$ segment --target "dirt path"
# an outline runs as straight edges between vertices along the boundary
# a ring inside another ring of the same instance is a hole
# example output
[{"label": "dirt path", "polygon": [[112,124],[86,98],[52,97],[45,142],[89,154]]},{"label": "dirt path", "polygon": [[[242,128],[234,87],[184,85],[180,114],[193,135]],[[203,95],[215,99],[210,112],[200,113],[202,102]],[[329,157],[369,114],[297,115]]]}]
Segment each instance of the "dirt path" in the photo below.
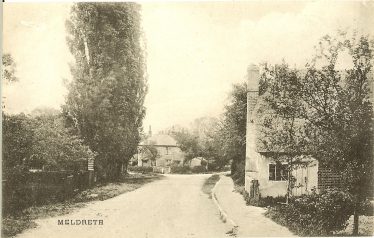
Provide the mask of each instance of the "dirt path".
[{"label": "dirt path", "polygon": [[[27,237],[34,238],[61,237],[88,237],[92,238],[97,237],[103,237],[146,238],[159,237],[166,238],[171,237],[175,238],[182,237],[200,237],[204,238],[215,237],[228,237],[224,234],[228,231],[229,226],[221,222],[219,218],[218,211],[212,201],[207,195],[202,192],[201,188],[204,181],[210,175],[168,175],[165,179],[148,184],[137,190],[104,201],[92,203],[74,213],[67,215],[45,219],[38,220],[39,228],[28,230],[16,237],[22,238]],[[78,220],[87,219],[103,219],[103,225],[58,225],[58,219]]]}]

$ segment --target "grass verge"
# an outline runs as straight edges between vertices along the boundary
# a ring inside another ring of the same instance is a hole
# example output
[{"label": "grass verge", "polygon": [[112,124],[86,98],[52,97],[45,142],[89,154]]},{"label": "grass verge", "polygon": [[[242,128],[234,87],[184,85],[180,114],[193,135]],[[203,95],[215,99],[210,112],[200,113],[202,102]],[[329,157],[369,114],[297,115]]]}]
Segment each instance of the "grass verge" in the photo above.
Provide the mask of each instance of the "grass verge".
[{"label": "grass verge", "polygon": [[202,190],[203,192],[209,195],[209,198],[213,198],[211,196],[211,192],[216,183],[219,181],[220,177],[218,174],[215,174],[211,176],[207,179],[205,181],[203,185]]},{"label": "grass verge", "polygon": [[162,175],[154,174],[131,174],[124,177],[118,182],[98,184],[93,187],[80,192],[70,199],[63,202],[53,203],[40,206],[33,206],[26,209],[18,214],[5,216],[2,220],[2,237],[12,237],[27,229],[36,227],[37,225],[34,220],[48,217],[52,217],[67,214],[79,208],[86,206],[88,202],[95,201],[102,201],[119,195],[128,192],[135,190],[148,183],[162,178]]}]

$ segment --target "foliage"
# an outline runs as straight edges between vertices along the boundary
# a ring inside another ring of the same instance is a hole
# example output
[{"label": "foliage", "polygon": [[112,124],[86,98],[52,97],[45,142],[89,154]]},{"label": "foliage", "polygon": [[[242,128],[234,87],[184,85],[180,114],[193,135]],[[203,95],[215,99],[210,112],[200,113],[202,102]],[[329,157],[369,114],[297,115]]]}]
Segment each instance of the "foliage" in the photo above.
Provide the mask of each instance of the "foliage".
[{"label": "foliage", "polygon": [[160,155],[157,149],[154,144],[155,143],[151,141],[149,144],[144,145],[139,149],[138,153],[141,153],[143,158],[147,159],[151,161],[152,166],[156,165],[156,159],[160,157]]},{"label": "foliage", "polygon": [[195,166],[191,168],[191,172],[194,173],[206,173],[207,171],[206,166],[199,165],[201,166]]},{"label": "foliage", "polygon": [[10,54],[3,54],[2,56],[3,74],[2,73],[4,81],[5,82],[9,82],[9,83],[18,81],[18,79],[16,76],[16,64],[13,58]]},{"label": "foliage", "polygon": [[82,165],[90,158],[94,158],[94,153],[92,153],[88,147],[83,145],[81,140],[76,137],[67,129],[64,126],[62,118],[58,115],[42,115],[35,117],[27,116],[23,114],[15,115],[9,115],[3,114],[3,170],[5,179],[14,172],[7,171],[21,168],[27,169],[34,168],[48,170],[77,170],[82,169]]},{"label": "foliage", "polygon": [[299,235],[306,236],[327,236],[332,234],[333,232],[343,230],[347,225],[347,221],[352,214],[354,205],[352,196],[348,193],[335,190],[330,190],[320,194],[304,195],[292,201],[287,205],[279,205],[271,208],[267,211],[266,215],[278,223],[287,227],[292,231]]},{"label": "foliage", "polygon": [[32,168],[42,168],[45,170],[57,171],[58,170],[70,170],[77,171],[86,169],[86,164],[88,159],[94,158],[95,155],[87,146],[83,145],[82,140],[70,132],[70,130],[64,127],[63,120],[60,116],[40,116],[33,119],[34,123],[34,136],[31,156],[25,159],[25,165]]},{"label": "foliage", "polygon": [[75,62],[71,67],[73,78],[64,110],[64,114],[67,122],[92,150],[97,152],[99,178],[113,180],[119,178],[123,167],[137,151],[137,146],[140,140],[140,131],[142,127],[142,121],[145,115],[144,100],[147,89],[146,84],[146,75],[144,51],[140,22],[140,6],[135,3],[76,3],[72,8],[70,17],[66,25],[68,33],[67,41],[71,52],[75,58]]},{"label": "foliage", "polygon": [[173,136],[176,140],[181,149],[185,154],[185,163],[196,157],[202,157],[209,161],[209,170],[218,170],[223,168],[228,162],[223,159],[221,155],[220,145],[220,122],[217,118],[211,117],[202,117],[194,120],[191,124],[191,129],[182,128],[176,129],[176,125],[166,132]]},{"label": "foliage", "polygon": [[129,166],[128,169],[129,171],[141,173],[143,174],[148,173],[152,173],[153,171],[153,167],[147,166]]},{"label": "foliage", "polygon": [[[55,197],[64,196],[68,193],[62,190],[65,184],[58,184],[56,176],[50,173],[42,177],[34,177],[41,175],[42,172],[34,173],[29,172],[30,169],[43,169],[45,174],[47,170],[64,171],[75,171],[75,175],[74,179],[78,179],[78,171],[87,167],[86,162],[88,158],[93,158],[94,154],[90,151],[88,147],[83,145],[81,140],[71,134],[69,130],[64,127],[62,119],[60,115],[40,115],[36,117],[27,116],[23,114],[15,115],[11,115],[3,114],[3,154],[2,158],[3,172],[3,190],[4,194],[3,201],[3,212],[13,214],[35,203],[43,203]],[[70,185],[71,189],[81,187]],[[66,173],[63,177],[63,180],[67,177]],[[59,181],[63,181],[61,177]]]},{"label": "foliage", "polygon": [[249,205],[261,207],[273,207],[286,202],[286,198],[283,196],[271,197],[273,196],[261,197],[261,196],[258,198],[251,198],[249,194],[245,189],[244,186],[241,186],[236,184],[235,189],[235,191],[240,193],[243,197],[246,203],[246,205]]},{"label": "foliage", "polygon": [[[58,216],[67,214],[78,208],[84,207],[86,202],[95,201],[102,201],[139,188],[143,185],[162,178],[161,176],[137,175],[128,175],[122,178],[120,183],[110,183],[98,184],[94,187],[79,192],[73,197],[69,197],[62,202],[51,201],[50,203],[43,205],[32,206],[15,215],[3,215],[2,226],[2,236],[7,237],[12,237],[26,229],[35,227],[36,223],[32,220]],[[91,196],[94,194],[98,196]]]},{"label": "foliage", "polygon": [[[320,51],[306,68],[306,72],[298,72],[289,68],[286,64],[266,68],[263,78],[268,89],[268,93],[266,99],[277,116],[298,118],[302,132],[298,134],[302,139],[285,140],[278,136],[277,144],[282,146],[286,150],[290,148],[295,152],[306,152],[320,161],[321,165],[332,167],[348,174],[347,185],[353,194],[364,194],[369,187],[373,164],[372,150],[373,146],[373,107],[370,101],[370,85],[373,80],[371,75],[373,59],[373,42],[366,36],[347,38],[344,33],[338,38],[332,38],[326,35],[320,42]],[[347,52],[352,61],[352,68],[342,71],[337,69],[338,56],[343,52]],[[277,137],[273,129],[268,134],[273,138]],[[317,62],[321,62],[322,66],[318,67]]]},{"label": "foliage", "polygon": [[234,85],[229,98],[230,99],[229,104],[225,106],[224,116],[218,130],[215,132],[213,142],[214,148],[219,149],[215,151],[216,161],[223,166],[231,161],[231,173],[235,182],[242,184],[244,183],[244,176],[246,145],[246,128],[247,106],[247,88],[245,83]]},{"label": "foliage", "polygon": [[32,148],[34,140],[34,132],[31,125],[31,119],[24,114],[13,115],[11,116],[3,113],[2,134],[2,159],[3,175],[12,174],[12,172],[6,171],[22,165],[24,160],[31,157],[32,153]]},{"label": "foliage", "polygon": [[24,169],[14,168],[10,171],[14,172],[6,177],[8,178],[3,183],[3,214],[8,215],[8,214],[15,215],[19,214],[23,210],[33,205],[39,205],[54,202],[62,201],[73,196],[75,191],[81,189],[88,187],[88,176],[87,172],[56,172],[48,171],[30,172]]},{"label": "foliage", "polygon": [[26,213],[21,216],[23,217],[18,217],[8,216],[2,219],[2,232],[1,236],[6,238],[7,237],[13,237],[18,234],[27,229],[34,228],[38,225],[30,219],[30,215]]},{"label": "foliage", "polygon": [[187,162],[193,159],[193,158],[202,156],[203,152],[203,148],[199,142],[198,136],[191,133],[187,131],[184,131],[180,132],[174,132],[172,136],[176,139],[177,143],[182,151],[185,153],[185,162]]},{"label": "foliage", "polygon": [[186,165],[182,166],[171,166],[171,173],[178,174],[191,174],[191,168],[189,166],[185,166]]},{"label": "foliage", "polygon": [[[373,84],[373,59],[374,41],[367,36],[358,36],[354,34],[349,38],[346,33],[342,32],[335,37],[326,36],[321,39],[316,54],[307,66],[305,72],[292,69],[286,64],[275,66],[266,66],[262,79],[262,87],[265,99],[277,117],[281,117],[284,125],[290,118],[292,123],[299,122],[299,129],[287,129],[279,134],[275,129],[268,130],[267,137],[272,139],[274,144],[288,152],[302,152],[311,156],[319,161],[320,166],[330,167],[344,174],[344,184],[355,197],[356,205],[354,234],[358,232],[358,204],[367,196],[372,196],[373,178],[373,117],[373,105],[371,101],[372,93],[370,88]],[[351,60],[351,66],[344,66],[345,70],[340,70],[339,60],[343,55]],[[269,122],[264,121],[262,126],[271,125],[274,121]]]}]

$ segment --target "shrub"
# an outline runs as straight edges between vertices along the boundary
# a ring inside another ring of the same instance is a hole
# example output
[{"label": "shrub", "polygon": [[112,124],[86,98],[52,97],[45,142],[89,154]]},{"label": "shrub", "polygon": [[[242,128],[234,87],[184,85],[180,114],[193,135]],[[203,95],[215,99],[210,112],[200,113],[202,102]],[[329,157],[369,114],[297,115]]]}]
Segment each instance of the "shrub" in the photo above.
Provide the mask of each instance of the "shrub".
[{"label": "shrub", "polygon": [[47,204],[51,202],[62,201],[72,197],[79,189],[85,189],[88,185],[88,171],[82,171],[77,172],[73,171],[45,171],[32,173],[27,171],[24,167],[16,167],[11,170],[12,174],[7,176],[3,183],[3,214],[6,215],[10,214],[15,215],[19,214],[24,209],[34,205],[38,205]]},{"label": "shrub", "polygon": [[195,166],[191,168],[191,172],[194,173],[203,173],[207,172],[206,167],[204,166]]},{"label": "shrub", "polygon": [[374,205],[371,201],[367,200],[366,200],[362,203],[360,211],[360,215],[371,216],[373,216],[374,214]]},{"label": "shrub", "polygon": [[171,173],[180,174],[190,174],[191,172],[191,168],[188,166],[171,166]]},{"label": "shrub", "polygon": [[129,166],[128,169],[129,171],[145,174],[145,173],[149,173],[153,172],[153,167],[147,166]]},{"label": "shrub", "polygon": [[343,230],[347,226],[347,222],[353,211],[353,203],[352,196],[348,193],[335,190],[328,190],[320,194],[305,195],[290,201],[289,205],[278,205],[268,210],[266,214],[269,217],[282,225],[287,226],[292,231],[299,235],[314,236],[323,236],[330,235],[335,231]]}]

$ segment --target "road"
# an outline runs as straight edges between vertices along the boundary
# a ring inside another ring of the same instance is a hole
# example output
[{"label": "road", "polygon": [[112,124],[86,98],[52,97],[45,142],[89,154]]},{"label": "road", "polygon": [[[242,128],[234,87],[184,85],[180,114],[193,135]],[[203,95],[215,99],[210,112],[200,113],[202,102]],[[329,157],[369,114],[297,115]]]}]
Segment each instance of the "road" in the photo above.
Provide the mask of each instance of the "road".
[{"label": "road", "polygon": [[[230,229],[229,225],[222,222],[219,218],[218,211],[213,202],[201,189],[205,180],[210,175],[167,175],[164,179],[147,184],[140,188],[132,192],[126,193],[111,199],[90,203],[87,207],[82,208],[71,214],[36,221],[39,225],[37,228],[26,231],[16,237],[22,238],[31,237],[45,238],[49,237],[68,238],[78,237],[83,238],[88,237],[92,238],[97,237],[151,238],[159,237],[166,238],[176,238],[181,237],[191,238],[200,237],[204,238],[215,237],[227,237],[226,232]],[[91,220],[103,220],[103,225],[90,225],[58,225],[58,220],[72,220],[76,223],[83,220],[87,223]]]}]

